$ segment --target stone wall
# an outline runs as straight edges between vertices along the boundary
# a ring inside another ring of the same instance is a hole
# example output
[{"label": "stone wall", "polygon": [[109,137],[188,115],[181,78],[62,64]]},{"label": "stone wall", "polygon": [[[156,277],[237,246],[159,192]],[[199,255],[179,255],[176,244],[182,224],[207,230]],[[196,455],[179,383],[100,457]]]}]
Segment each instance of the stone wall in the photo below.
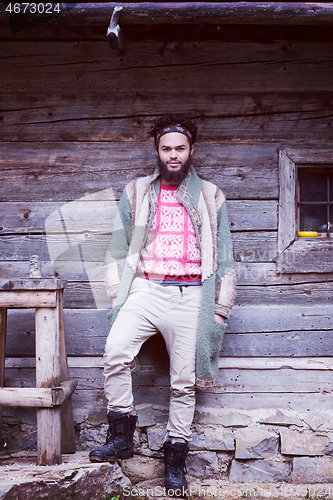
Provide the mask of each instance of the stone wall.
[{"label": "stone wall", "polygon": [[[281,410],[268,409],[245,411],[197,407],[194,418],[192,439],[187,464],[188,475],[201,479],[221,479],[236,483],[260,482],[328,483],[333,482],[333,412],[325,411],[298,412],[285,409]],[[161,447],[165,436],[168,408],[158,405],[143,404],[135,406],[138,416],[138,427],[135,434],[135,458],[124,461],[125,473],[131,480],[133,484],[163,476],[163,468]],[[6,449],[10,452],[26,449],[34,449],[36,445],[36,429],[34,409],[9,416],[8,411],[4,419],[3,437]],[[84,417],[76,414],[77,451],[88,451],[104,443],[106,434],[107,425],[105,408],[97,408]]]},{"label": "stone wall", "polygon": [[[202,479],[221,479],[236,483],[258,482],[263,483],[285,482],[304,483],[329,483],[333,481],[333,413],[321,411],[315,412],[299,412],[287,410],[273,410],[267,409],[248,411],[213,409],[206,408],[196,408],[193,426],[193,434],[187,464],[188,475]],[[125,472],[133,484],[163,476],[162,454],[160,450],[163,442],[168,413],[168,409],[157,405],[141,404],[136,407],[138,418],[138,427],[135,437],[135,458],[123,462]],[[101,412],[97,410],[91,412],[86,420],[79,423],[78,445],[79,449],[88,451],[100,443],[104,443],[107,426],[105,418]]]}]

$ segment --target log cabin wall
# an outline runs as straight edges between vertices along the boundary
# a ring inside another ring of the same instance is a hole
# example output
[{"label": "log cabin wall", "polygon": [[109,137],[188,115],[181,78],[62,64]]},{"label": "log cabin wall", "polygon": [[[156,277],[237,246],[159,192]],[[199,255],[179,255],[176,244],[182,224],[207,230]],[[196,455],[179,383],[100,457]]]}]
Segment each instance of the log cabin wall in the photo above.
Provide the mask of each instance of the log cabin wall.
[{"label": "log cabin wall", "polygon": [[[1,194],[0,277],[28,277],[30,254],[41,255],[43,276],[56,275],[69,281],[65,294],[65,328],[70,375],[80,380],[73,401],[80,448],[89,449],[105,437],[98,424],[105,423],[102,356],[107,331],[106,314],[109,303],[104,291],[102,262],[110,235],[115,206],[125,185],[134,178],[151,173],[156,162],[152,140],[147,136],[152,122],[164,113],[181,112],[196,120],[200,129],[193,162],[200,176],[217,184],[226,195],[238,274],[237,297],[221,352],[219,377],[215,388],[198,394],[197,425],[224,424],[225,432],[234,432],[231,446],[217,449],[233,451],[239,426],[252,432],[261,425],[263,433],[279,436],[286,455],[323,455],[331,452],[304,447],[297,453],[287,447],[286,441],[296,442],[299,428],[316,440],[316,431],[321,424],[329,451],[331,423],[332,360],[332,273],[276,274],[279,183],[279,150],[291,147],[321,150],[332,149],[333,69],[332,27],[308,27],[225,26],[222,33],[191,27],[194,34],[186,37],[186,27],[179,27],[165,39],[167,27],[153,33],[145,28],[125,29],[125,52],[110,49],[104,36],[105,26],[100,31],[69,36],[49,37],[29,37],[29,30],[3,37],[1,44],[1,110],[0,133]],[[34,377],[34,316],[31,310],[10,310],[8,321],[6,385],[32,385]],[[134,375],[133,387],[143,427],[165,422],[169,391],[167,370],[152,368],[147,355],[142,370]],[[33,439],[22,431],[16,443],[10,433],[19,422],[33,425],[33,410],[6,408],[7,438],[13,448],[33,445]],[[235,457],[249,459],[271,457],[258,452],[256,456],[239,453]]]}]

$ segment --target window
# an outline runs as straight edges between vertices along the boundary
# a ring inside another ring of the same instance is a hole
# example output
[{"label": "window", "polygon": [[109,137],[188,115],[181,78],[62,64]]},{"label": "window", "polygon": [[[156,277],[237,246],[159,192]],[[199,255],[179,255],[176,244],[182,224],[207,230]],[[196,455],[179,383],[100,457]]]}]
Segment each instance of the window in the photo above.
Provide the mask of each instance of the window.
[{"label": "window", "polygon": [[333,214],[333,168],[328,168],[324,169],[320,168],[315,169],[299,167],[297,170],[298,184],[298,236],[305,237],[331,237],[331,222]]},{"label": "window", "polygon": [[331,228],[333,213],[333,149],[316,148],[312,149],[290,149],[280,150],[279,163],[279,210],[277,271],[282,273],[323,272],[333,272],[333,241]]}]

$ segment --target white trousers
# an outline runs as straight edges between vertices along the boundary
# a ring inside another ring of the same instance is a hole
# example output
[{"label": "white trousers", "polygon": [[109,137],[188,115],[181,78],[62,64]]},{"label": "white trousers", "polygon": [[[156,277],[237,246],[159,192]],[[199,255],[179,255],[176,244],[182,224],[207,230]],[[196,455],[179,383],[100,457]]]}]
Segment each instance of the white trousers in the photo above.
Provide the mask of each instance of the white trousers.
[{"label": "white trousers", "polygon": [[182,438],[188,441],[191,435],[190,428],[193,418],[195,406],[195,359],[198,318],[201,301],[201,286],[185,286],[180,290],[179,286],[163,286],[142,278],[135,278],[131,287],[128,298],[120,310],[107,339],[104,357],[105,392],[108,402],[108,411],[130,412],[133,408],[132,379],[129,366],[145,341],[159,331],[164,338],[170,359],[170,383],[171,389],[167,430],[170,438]]}]

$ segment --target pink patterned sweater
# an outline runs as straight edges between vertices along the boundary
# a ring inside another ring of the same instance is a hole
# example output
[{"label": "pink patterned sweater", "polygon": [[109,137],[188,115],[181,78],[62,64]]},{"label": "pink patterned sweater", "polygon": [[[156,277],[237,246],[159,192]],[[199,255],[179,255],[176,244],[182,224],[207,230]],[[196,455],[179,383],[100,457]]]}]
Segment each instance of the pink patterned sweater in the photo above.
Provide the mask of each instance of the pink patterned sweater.
[{"label": "pink patterned sweater", "polygon": [[178,186],[169,186],[161,184],[158,202],[158,206],[153,221],[152,226],[149,231],[145,247],[141,253],[141,259],[138,265],[138,270],[143,273],[147,274],[151,278],[159,278],[162,276],[166,279],[176,279],[182,281],[200,281],[201,277],[201,259],[199,250],[197,244],[195,231],[192,222],[186,209],[174,196]]}]

